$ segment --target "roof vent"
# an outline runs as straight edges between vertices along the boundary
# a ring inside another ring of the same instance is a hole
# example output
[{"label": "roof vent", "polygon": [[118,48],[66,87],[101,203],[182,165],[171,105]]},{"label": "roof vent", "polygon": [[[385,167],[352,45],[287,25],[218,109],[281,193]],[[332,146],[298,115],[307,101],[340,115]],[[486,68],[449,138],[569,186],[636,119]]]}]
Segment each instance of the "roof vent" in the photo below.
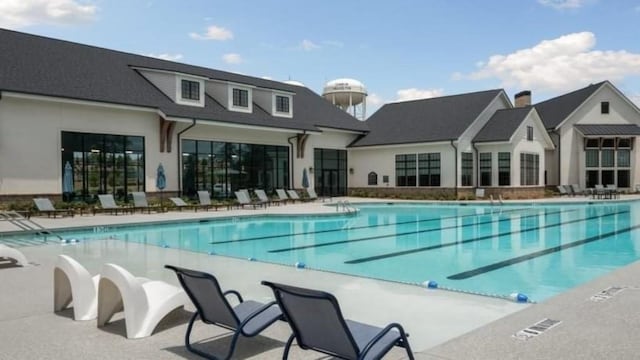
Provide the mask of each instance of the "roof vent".
[{"label": "roof vent", "polygon": [[531,91],[529,90],[525,90],[515,94],[514,99],[515,107],[521,107],[530,106],[531,104]]}]

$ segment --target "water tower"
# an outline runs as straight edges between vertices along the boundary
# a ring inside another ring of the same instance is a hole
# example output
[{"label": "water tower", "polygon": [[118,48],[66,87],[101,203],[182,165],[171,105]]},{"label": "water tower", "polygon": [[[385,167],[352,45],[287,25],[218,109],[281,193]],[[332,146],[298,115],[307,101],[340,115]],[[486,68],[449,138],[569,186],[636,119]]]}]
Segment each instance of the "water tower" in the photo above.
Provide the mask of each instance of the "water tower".
[{"label": "water tower", "polygon": [[345,78],[328,81],[324,87],[322,96],[330,102],[351,114],[359,120],[366,120],[366,102],[367,92],[365,87],[359,80]]}]

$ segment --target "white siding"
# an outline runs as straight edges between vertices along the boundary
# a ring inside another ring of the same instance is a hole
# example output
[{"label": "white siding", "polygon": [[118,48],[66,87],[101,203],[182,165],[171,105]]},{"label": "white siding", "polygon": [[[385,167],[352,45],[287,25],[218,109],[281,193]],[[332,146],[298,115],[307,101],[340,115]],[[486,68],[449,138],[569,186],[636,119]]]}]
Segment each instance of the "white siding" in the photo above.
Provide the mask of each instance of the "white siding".
[{"label": "white siding", "polygon": [[178,90],[176,86],[176,75],[174,74],[155,72],[149,71],[139,70],[142,75],[161,91],[175,102],[177,101],[176,95]]}]

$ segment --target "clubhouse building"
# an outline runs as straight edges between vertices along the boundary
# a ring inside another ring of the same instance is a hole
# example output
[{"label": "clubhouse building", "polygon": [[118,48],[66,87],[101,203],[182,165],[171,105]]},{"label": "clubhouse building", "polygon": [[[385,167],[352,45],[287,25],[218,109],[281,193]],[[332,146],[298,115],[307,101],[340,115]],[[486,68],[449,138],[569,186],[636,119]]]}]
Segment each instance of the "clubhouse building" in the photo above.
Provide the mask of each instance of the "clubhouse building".
[{"label": "clubhouse building", "polygon": [[498,89],[420,100],[386,104],[364,122],[358,120],[304,86],[295,85],[0,29],[0,198],[47,196],[61,198],[63,191],[63,176],[67,163],[72,167],[74,199],[88,199],[105,192],[123,200],[132,191],[156,192],[156,168],[162,163],[167,181],[165,192],[191,197],[197,190],[208,190],[214,197],[229,197],[238,189],[265,189],[269,194],[278,188],[303,188],[303,173],[307,173],[310,185],[321,195],[346,195],[355,190],[402,193],[438,192],[458,195],[484,188],[489,193],[506,193],[515,196],[539,196],[547,185],[574,184],[589,188],[599,184],[615,184],[619,189],[633,190],[640,183],[639,160],[634,144],[640,133],[640,110],[608,80],[532,105],[530,91],[523,91],[511,102],[504,90]]}]

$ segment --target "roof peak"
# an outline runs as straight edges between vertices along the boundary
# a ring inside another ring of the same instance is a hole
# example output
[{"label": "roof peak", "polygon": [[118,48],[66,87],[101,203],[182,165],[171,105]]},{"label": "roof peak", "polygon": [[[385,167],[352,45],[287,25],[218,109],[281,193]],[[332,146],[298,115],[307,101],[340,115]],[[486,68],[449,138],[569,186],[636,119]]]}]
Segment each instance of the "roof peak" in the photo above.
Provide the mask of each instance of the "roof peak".
[{"label": "roof peak", "polygon": [[488,90],[483,90],[464,93],[447,95],[440,96],[428,98],[415,99],[409,100],[401,100],[388,103],[384,105],[391,105],[408,103],[434,100],[447,98],[464,96],[482,94],[480,93],[500,92],[505,90],[503,89],[490,89]]}]

